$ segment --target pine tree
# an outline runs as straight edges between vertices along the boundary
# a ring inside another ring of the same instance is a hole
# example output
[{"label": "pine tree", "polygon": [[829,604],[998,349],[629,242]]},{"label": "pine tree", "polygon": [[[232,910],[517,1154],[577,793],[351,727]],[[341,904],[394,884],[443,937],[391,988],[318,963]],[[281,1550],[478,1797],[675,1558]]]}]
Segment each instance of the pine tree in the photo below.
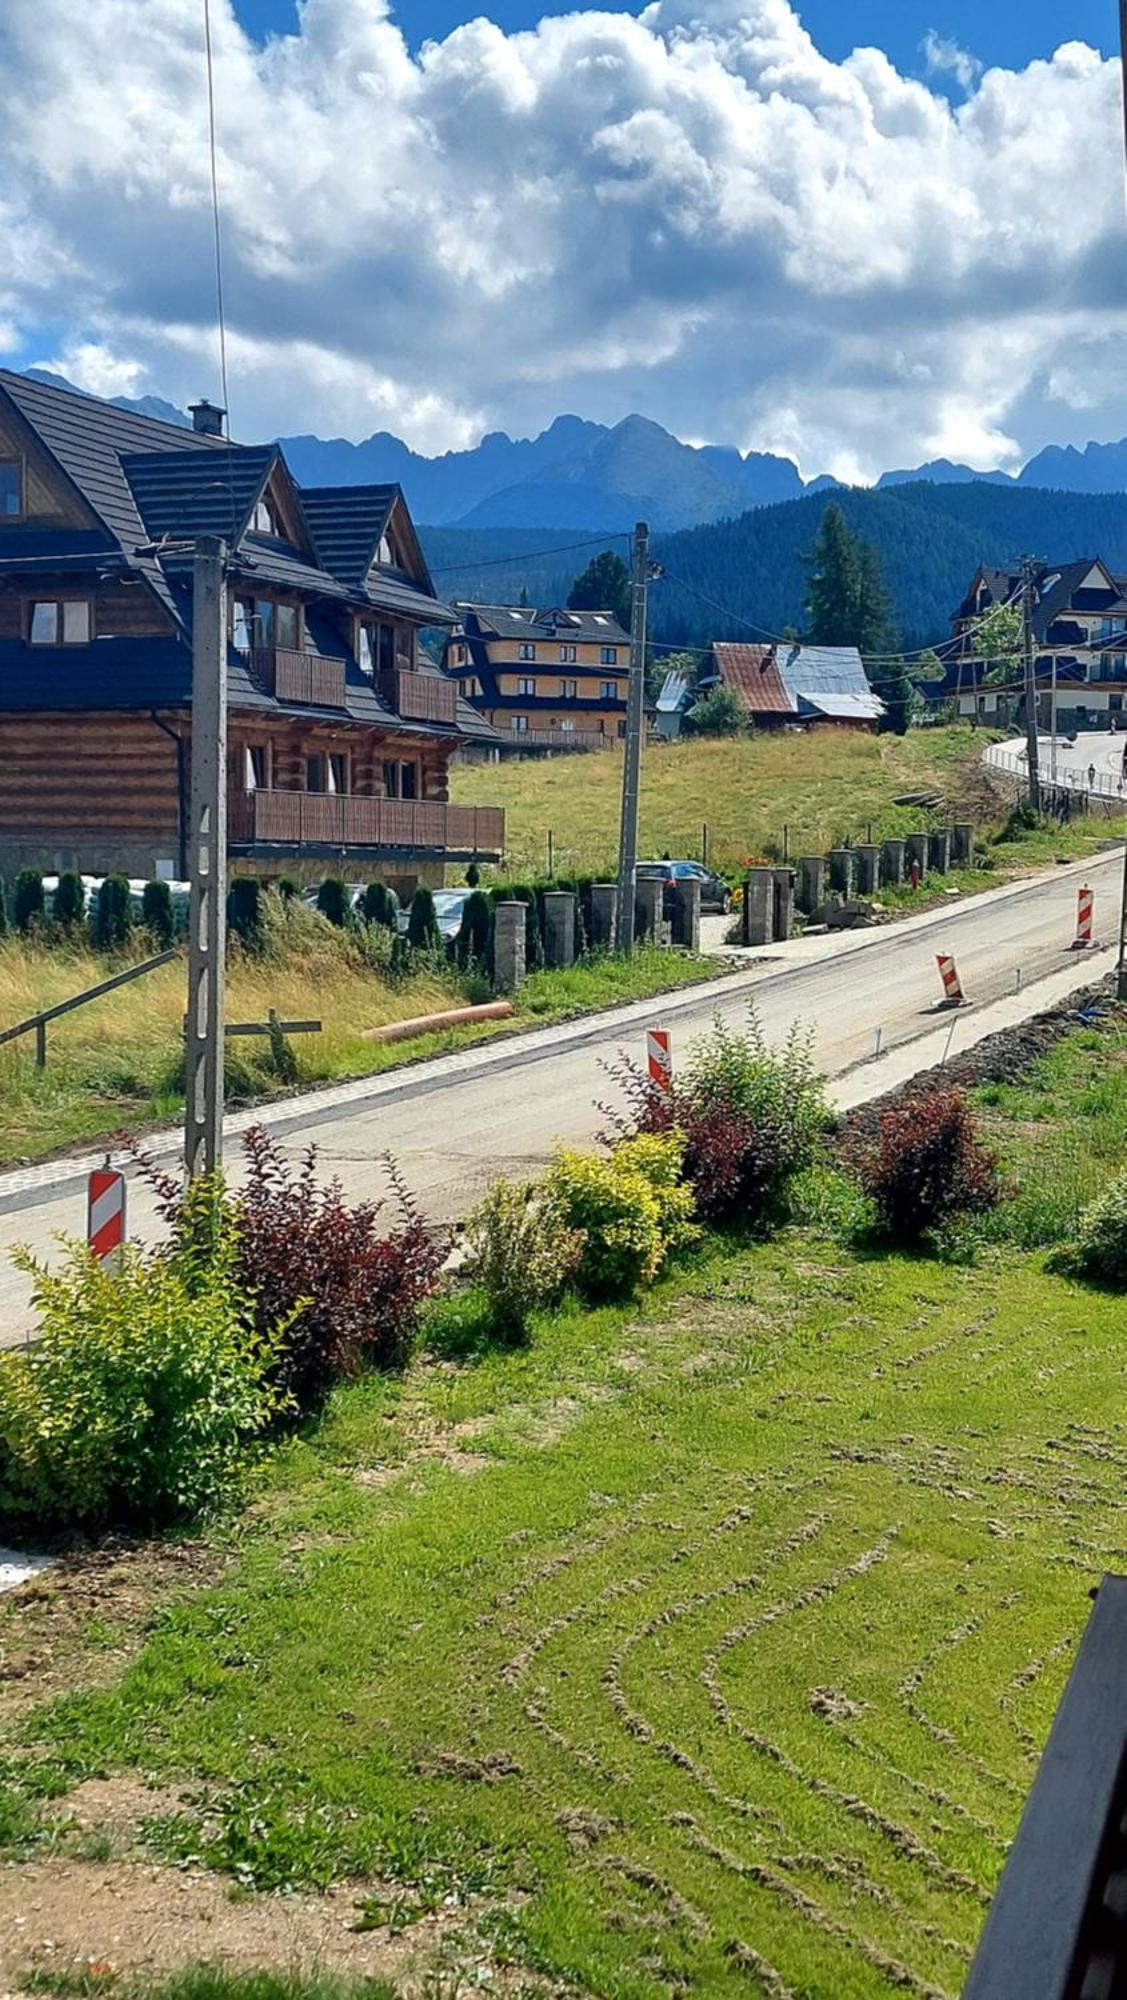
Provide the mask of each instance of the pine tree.
[{"label": "pine tree", "polygon": [[896,636],[891,601],[875,545],[867,539],[859,536],[855,540],[857,568],[857,593],[855,635],[852,641],[865,656],[895,650]]},{"label": "pine tree", "polygon": [[611,611],[625,629],[629,630],[631,619],[631,577],[626,565],[618,554],[608,550],[599,554],[576,579],[568,596],[567,607],[574,610],[598,610]]},{"label": "pine tree", "polygon": [[860,582],[857,545],[838,503],[829,503],[825,509],[812,552],[803,559],[810,572],[807,602],[807,641],[817,645],[847,645],[853,642]]}]

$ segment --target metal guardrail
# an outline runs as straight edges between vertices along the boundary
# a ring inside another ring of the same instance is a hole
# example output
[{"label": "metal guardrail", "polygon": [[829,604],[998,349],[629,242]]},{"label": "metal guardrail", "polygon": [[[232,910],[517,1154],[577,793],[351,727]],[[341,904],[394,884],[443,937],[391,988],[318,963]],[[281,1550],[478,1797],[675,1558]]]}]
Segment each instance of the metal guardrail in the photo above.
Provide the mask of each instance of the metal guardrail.
[{"label": "metal guardrail", "polygon": [[173,947],[45,1010],[10,1028],[0,1031],[0,1046],[34,1031],[36,1038],[36,1063],[39,1068],[45,1068],[47,1060],[47,1023],[78,1009],[170,962],[181,954]]},{"label": "metal guardrail", "polygon": [[[1044,752],[1040,768],[1040,781],[1042,785],[1069,792],[1081,797],[1098,798],[1127,806],[1127,780],[1115,778],[1111,773],[1096,772],[1094,780],[1089,782],[1087,771],[1075,768],[1062,768],[1058,748],[1058,766],[1056,778],[1051,777],[1048,766],[1048,755]],[[990,747],[983,756],[986,768],[1021,780],[1024,785],[1028,779],[1027,761],[1024,757]]]}]

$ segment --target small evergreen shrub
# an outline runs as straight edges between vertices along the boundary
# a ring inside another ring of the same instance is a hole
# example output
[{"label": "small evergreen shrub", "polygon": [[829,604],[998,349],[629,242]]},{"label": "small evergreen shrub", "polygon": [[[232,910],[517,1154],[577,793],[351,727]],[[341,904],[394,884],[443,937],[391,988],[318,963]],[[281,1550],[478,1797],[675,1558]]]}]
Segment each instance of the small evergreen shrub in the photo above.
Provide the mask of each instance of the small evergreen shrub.
[{"label": "small evergreen shrub", "polygon": [[132,925],[132,912],[129,883],[122,875],[109,875],[100,884],[95,905],[93,922],[94,942],[99,949],[112,950],[119,948],[127,941]]},{"label": "small evergreen shrub", "polygon": [[1115,1179],[1103,1194],[1082,1213],[1077,1241],[1057,1257],[1060,1267],[1078,1276],[1119,1289],[1127,1288],[1127,1173]]},{"label": "small evergreen shrub", "polygon": [[47,1271],[28,1252],[16,1252],[16,1263],[31,1277],[40,1324],[38,1338],[28,1349],[0,1354],[0,1511],[44,1529],[76,1525],[93,1532],[116,1524],[155,1528],[190,1521],[220,1505],[238,1485],[244,1442],[263,1431],[278,1407],[277,1394],[263,1383],[273,1361],[273,1337],[253,1330],[254,1307],[235,1276],[235,1240],[223,1216],[200,1235],[201,1204],[213,1201],[209,1190],[196,1185],[184,1234],[170,1249],[149,1254],[127,1245],[118,1272],[105,1270],[82,1245],[74,1245],[62,1265]]},{"label": "small evergreen shrub", "polygon": [[163,949],[172,945],[175,930],[173,904],[170,887],[166,881],[153,879],[145,883],[142,893],[142,920],[157,945]]},{"label": "small evergreen shrub", "polygon": [[997,1205],[1003,1195],[996,1156],[981,1142],[972,1110],[960,1089],[942,1086],[920,1095],[908,1095],[883,1113],[876,1139],[853,1150],[853,1161],[862,1186],[875,1205],[877,1231],[890,1242],[913,1245],[954,1217],[986,1214]]},{"label": "small evergreen shrub", "polygon": [[480,870],[476,862],[471,861],[466,870],[464,879],[467,886],[472,890],[476,889],[480,884],[481,876]]},{"label": "small evergreen shrub", "polygon": [[83,924],[86,913],[86,889],[81,875],[74,871],[60,873],[54,894],[52,913],[55,922],[61,930],[69,932],[76,930]]},{"label": "small evergreen shrub", "polygon": [[395,897],[386,884],[380,881],[373,881],[366,886],[361,899],[360,912],[364,922],[370,925],[377,925],[392,931],[397,929],[397,906]]},{"label": "small evergreen shrub", "polygon": [[698,736],[727,737],[745,733],[749,727],[749,716],[734,689],[721,685],[699,697],[687,712],[684,725],[687,733]]},{"label": "small evergreen shrub", "polygon": [[276,889],[283,902],[288,902],[292,901],[300,896],[300,884],[293,878],[286,876],[278,877]]},{"label": "small evergreen shrub", "polygon": [[337,928],[346,928],[350,922],[351,910],[347,886],[341,878],[326,878],[320,885],[317,896],[317,908],[324,917]]},{"label": "small evergreen shrub", "polygon": [[438,951],[441,946],[441,936],[438,925],[432,892],[426,885],[420,884],[414,892],[408,917],[407,941],[414,951]]},{"label": "small evergreen shrub", "polygon": [[13,889],[12,912],[14,928],[24,935],[43,921],[45,910],[44,884],[41,872],[35,869],[23,869],[17,875]]},{"label": "small evergreen shrub", "polygon": [[669,1257],[696,1239],[693,1190],[683,1182],[684,1140],[677,1131],[658,1135],[643,1134],[622,1141],[608,1159],[566,1151],[560,1152],[544,1183],[544,1193],[567,1229],[581,1233],[584,1245],[575,1274],[580,1289],[593,1299],[630,1293],[653,1281]]},{"label": "small evergreen shrub", "polygon": [[493,1333],[515,1343],[525,1338],[532,1313],[558,1303],[577,1268],[585,1245],[581,1232],[568,1227],[541,1187],[534,1184],[516,1185],[502,1178],[494,1181],[466,1224],[467,1276],[483,1289]]},{"label": "small evergreen shrub", "polygon": [[474,890],[467,899],[463,909],[455,949],[458,963],[462,968],[487,966],[490,956],[492,932],[492,913],[488,896],[480,890]]},{"label": "small evergreen shrub", "polygon": [[261,943],[263,931],[263,909],[262,886],[257,878],[250,876],[237,876],[232,878],[228,892],[227,919],[229,929],[246,948],[253,950]]}]

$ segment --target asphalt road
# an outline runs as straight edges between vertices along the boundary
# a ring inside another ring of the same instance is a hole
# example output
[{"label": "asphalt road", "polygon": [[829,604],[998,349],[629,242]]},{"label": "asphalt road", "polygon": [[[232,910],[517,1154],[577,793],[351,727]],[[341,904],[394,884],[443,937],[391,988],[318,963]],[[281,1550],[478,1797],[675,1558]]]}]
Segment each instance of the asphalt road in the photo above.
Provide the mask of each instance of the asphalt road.
[{"label": "asphalt road", "polygon": [[[271,1108],[264,1118],[293,1156],[315,1141],[325,1170],[337,1173],[353,1196],[379,1191],[382,1155],[391,1150],[429,1217],[445,1221],[464,1213],[493,1174],[530,1174],[546,1162],[558,1142],[589,1143],[606,1124],[597,1106],[615,1096],[604,1066],[624,1047],[641,1057],[646,1021],[672,1029],[675,1058],[715,1014],[739,1024],[752,997],[767,1036],[777,1042],[797,1023],[811,1032],[818,1066],[829,1079],[841,1079],[870,1060],[877,1027],[897,1075],[911,1073],[911,1043],[920,1042],[918,1067],[935,1060],[937,950],[954,952],[971,1008],[956,1021],[962,1036],[986,1007],[1022,987],[1024,1013],[1038,1010],[1038,983],[1075,973],[1076,987],[1106,968],[1117,928],[1121,860],[1116,853],[1084,868],[1076,866],[880,930],[798,941],[757,955],[752,967],[722,984],[552,1030],[544,1030]],[[84,1231],[84,1196],[74,1162],[0,1178],[0,1258],[17,1241],[48,1255],[57,1233]],[[0,1265],[0,1343],[19,1340],[30,1326],[27,1281],[4,1260]],[[1103,954],[1071,955],[1077,888],[1084,879],[1096,890],[1096,934],[1107,947]],[[143,1188],[131,1188],[130,1233],[146,1236],[154,1227],[151,1201]],[[229,1153],[237,1171],[238,1129],[252,1119],[230,1120]]]}]

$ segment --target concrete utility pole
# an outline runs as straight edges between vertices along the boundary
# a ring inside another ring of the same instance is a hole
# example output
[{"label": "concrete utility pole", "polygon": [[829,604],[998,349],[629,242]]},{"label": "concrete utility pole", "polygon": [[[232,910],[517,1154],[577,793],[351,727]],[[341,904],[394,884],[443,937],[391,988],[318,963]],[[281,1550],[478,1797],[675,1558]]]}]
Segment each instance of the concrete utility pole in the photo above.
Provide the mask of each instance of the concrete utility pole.
[{"label": "concrete utility pole", "polygon": [[634,532],[630,663],[616,916],[617,946],[626,956],[632,952],[634,939],[634,911],[642,741],[645,695],[645,661],[648,589],[650,570],[648,554],[648,524],[639,522]]},{"label": "concrete utility pole", "polygon": [[190,829],[190,934],[186,1061],[185,1160],[189,1178],[217,1169],[222,1157],[225,1021],[227,680],[226,547],[220,538],[207,536],[197,540],[194,558]]},{"label": "concrete utility pole", "polygon": [[1023,628],[1024,674],[1026,721],[1028,788],[1029,805],[1039,812],[1041,802],[1039,768],[1038,722],[1032,626],[1034,563],[1032,558],[1025,556],[1021,564]]},{"label": "concrete utility pole", "polygon": [[[1120,932],[1117,973],[1117,998],[1121,1001],[1127,1001],[1127,843],[1125,843]],[[1120,0],[1119,10],[1125,134],[1125,147],[1127,147],[1127,0]]]}]

